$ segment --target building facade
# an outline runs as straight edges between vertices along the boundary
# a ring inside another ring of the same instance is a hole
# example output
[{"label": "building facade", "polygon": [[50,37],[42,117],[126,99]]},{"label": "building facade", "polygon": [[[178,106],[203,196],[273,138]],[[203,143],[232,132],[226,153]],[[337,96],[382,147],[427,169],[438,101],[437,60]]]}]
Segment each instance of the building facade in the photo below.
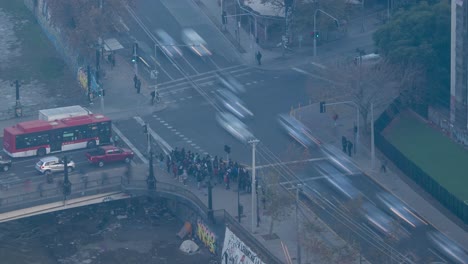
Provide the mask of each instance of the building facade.
[{"label": "building facade", "polygon": [[452,125],[460,129],[468,130],[468,0],[452,0],[451,3],[451,76],[450,93],[451,97],[450,102],[450,120]]}]

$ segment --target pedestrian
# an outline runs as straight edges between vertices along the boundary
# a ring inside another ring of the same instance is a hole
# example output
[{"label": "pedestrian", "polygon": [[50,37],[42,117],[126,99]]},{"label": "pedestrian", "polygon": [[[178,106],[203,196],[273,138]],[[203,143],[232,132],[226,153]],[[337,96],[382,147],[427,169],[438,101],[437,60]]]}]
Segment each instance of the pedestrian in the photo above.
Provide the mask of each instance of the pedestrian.
[{"label": "pedestrian", "polygon": [[382,162],[380,170],[381,172],[386,173],[387,161],[384,159]]},{"label": "pedestrian", "polygon": [[224,176],[224,178],[225,186],[226,190],[230,189],[230,183],[229,174],[227,171]]},{"label": "pedestrian", "polygon": [[156,94],[157,93],[153,90],[151,93],[151,103],[153,106],[155,98]]},{"label": "pedestrian", "polygon": [[141,80],[139,79],[138,78],[136,86],[137,92],[138,95],[140,93],[141,85]]},{"label": "pedestrian", "polygon": [[133,78],[134,83],[134,87],[136,90],[137,86],[138,78],[136,74],[135,74]]},{"label": "pedestrian", "polygon": [[258,51],[256,55],[256,57],[259,67],[261,64],[262,55],[260,51]]},{"label": "pedestrian", "polygon": [[115,66],[116,62],[115,57],[115,55],[112,51],[111,56],[111,68],[112,70]]},{"label": "pedestrian", "polygon": [[345,154],[346,152],[347,146],[347,142],[348,142],[345,136],[342,136],[342,150]]},{"label": "pedestrian", "polygon": [[351,141],[348,141],[347,144],[347,148],[348,154],[351,158],[351,156],[353,145]]}]

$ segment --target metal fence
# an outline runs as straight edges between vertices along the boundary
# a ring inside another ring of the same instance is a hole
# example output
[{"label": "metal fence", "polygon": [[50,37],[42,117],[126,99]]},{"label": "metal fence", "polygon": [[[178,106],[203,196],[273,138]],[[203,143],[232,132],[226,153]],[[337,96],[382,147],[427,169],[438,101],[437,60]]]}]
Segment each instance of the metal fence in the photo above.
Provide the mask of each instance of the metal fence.
[{"label": "metal fence", "polygon": [[451,193],[409,159],[387,140],[381,133],[390,123],[396,115],[400,112],[401,104],[397,98],[389,107],[386,111],[382,113],[375,123],[375,128],[377,133],[375,133],[375,143],[379,150],[399,168],[402,172],[423,188],[454,214],[462,220],[466,224],[468,224],[468,204],[467,204]]}]

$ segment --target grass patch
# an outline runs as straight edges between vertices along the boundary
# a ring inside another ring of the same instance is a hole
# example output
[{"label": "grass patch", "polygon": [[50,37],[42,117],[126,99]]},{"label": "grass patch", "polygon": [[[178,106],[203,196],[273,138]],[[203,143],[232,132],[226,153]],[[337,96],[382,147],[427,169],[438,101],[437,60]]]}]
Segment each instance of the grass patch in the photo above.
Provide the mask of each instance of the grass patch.
[{"label": "grass patch", "polygon": [[403,113],[385,130],[384,136],[408,158],[450,192],[463,201],[468,200],[468,151],[461,146],[453,142],[448,138],[419,119],[408,114]]},{"label": "grass patch", "polygon": [[15,20],[15,34],[21,42],[19,47],[21,55],[12,61],[9,66],[3,69],[5,78],[12,80],[19,79],[27,82],[31,80],[37,80],[46,84],[50,81],[63,77],[66,65],[47,38],[31,13],[22,2],[21,0],[9,0],[7,1],[0,1],[0,7]]}]

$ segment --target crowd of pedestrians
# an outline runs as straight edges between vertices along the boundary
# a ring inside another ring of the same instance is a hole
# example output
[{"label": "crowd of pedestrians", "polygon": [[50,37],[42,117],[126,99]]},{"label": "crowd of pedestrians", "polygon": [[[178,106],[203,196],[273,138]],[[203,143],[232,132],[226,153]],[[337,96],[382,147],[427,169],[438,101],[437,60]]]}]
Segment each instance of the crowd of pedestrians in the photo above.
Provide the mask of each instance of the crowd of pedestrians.
[{"label": "crowd of pedestrians", "polygon": [[208,181],[215,184],[223,184],[226,189],[230,189],[231,182],[236,182],[241,192],[242,191],[251,192],[251,178],[250,174],[246,168],[238,163],[231,160],[225,160],[221,157],[216,156],[213,158],[208,154],[203,156],[190,150],[186,151],[184,147],[180,149],[176,147],[170,154],[165,157],[161,152],[158,158],[162,168],[165,162],[167,172],[173,176],[177,180],[186,185],[188,180],[193,180],[197,182],[197,186],[199,189],[205,185]]}]

